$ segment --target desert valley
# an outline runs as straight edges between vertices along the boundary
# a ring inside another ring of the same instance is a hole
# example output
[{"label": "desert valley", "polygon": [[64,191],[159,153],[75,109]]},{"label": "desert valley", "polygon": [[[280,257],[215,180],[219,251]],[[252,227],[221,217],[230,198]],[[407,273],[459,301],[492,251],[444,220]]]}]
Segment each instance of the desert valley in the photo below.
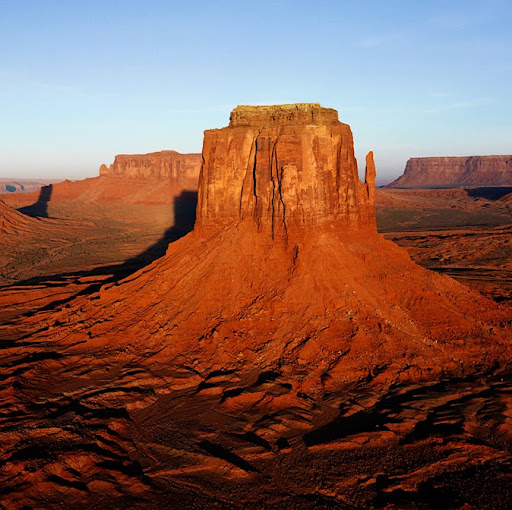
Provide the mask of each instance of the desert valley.
[{"label": "desert valley", "polygon": [[112,164],[101,166],[97,177],[74,181],[52,182],[35,191],[7,188],[0,195],[0,378],[0,509],[95,508],[414,508],[507,509],[512,496],[512,156],[411,158],[402,176],[386,186],[375,189],[376,168],[372,151],[367,156],[363,182],[359,177],[352,132],[335,110],[311,103],[235,107],[227,127],[205,130],[202,154],[182,154],[170,149],[150,154],[116,156]]}]

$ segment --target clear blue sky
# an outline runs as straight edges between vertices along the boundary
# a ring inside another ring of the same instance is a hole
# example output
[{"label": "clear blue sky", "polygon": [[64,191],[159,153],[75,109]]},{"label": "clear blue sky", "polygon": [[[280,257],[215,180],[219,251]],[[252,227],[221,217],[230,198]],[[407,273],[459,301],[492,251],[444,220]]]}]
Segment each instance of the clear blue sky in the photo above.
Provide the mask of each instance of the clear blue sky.
[{"label": "clear blue sky", "polygon": [[238,104],[264,104],[315,102],[338,109],[342,121],[352,125],[358,158],[373,148],[380,179],[400,175],[408,157],[436,155],[512,154],[512,4],[511,0],[373,1],[240,1],[20,0],[0,1],[0,176],[79,178],[96,175],[100,163],[111,163],[115,154],[148,152],[166,149],[190,152],[201,151],[203,130],[227,125],[230,110]]}]

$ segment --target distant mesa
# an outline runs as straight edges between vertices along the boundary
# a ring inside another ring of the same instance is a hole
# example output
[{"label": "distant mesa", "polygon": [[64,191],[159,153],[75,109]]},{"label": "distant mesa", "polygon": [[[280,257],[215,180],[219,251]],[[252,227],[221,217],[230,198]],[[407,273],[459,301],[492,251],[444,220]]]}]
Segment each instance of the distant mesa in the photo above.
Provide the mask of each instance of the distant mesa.
[{"label": "distant mesa", "polygon": [[[85,204],[98,202],[107,203],[119,202],[126,203],[134,203],[150,205],[174,203],[175,198],[183,191],[196,191],[199,173],[202,161],[201,154],[181,154],[172,150],[167,150],[155,153],[128,155],[116,155],[113,164],[108,167],[104,164],[99,168],[99,176],[76,181],[66,180],[53,185],[51,195],[47,201],[53,203],[75,201]],[[11,206],[16,208],[25,207],[27,213],[38,214],[36,203],[40,201],[40,192],[20,194],[5,194],[6,199]]]},{"label": "distant mesa", "polygon": [[114,160],[114,163],[108,167],[104,164],[100,166],[99,173],[101,177],[119,177],[153,179],[171,179],[177,183],[184,184],[188,184],[191,179],[197,181],[201,164],[201,154],[182,154],[172,150],[145,154],[125,155],[117,155]]},{"label": "distant mesa", "polygon": [[512,155],[496,155],[491,156],[449,157],[436,157],[414,158],[409,159],[406,165],[404,174],[387,186],[389,187],[406,188],[465,186],[512,186]]},{"label": "distant mesa", "polygon": [[30,193],[39,190],[43,186],[59,182],[61,181],[57,179],[22,179],[0,178],[0,194],[23,193]]}]

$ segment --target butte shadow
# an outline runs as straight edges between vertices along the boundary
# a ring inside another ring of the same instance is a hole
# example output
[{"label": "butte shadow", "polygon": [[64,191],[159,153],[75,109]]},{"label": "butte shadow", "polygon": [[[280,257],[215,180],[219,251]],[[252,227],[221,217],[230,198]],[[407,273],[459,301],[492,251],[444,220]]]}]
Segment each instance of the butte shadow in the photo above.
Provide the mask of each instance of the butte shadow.
[{"label": "butte shadow", "polygon": [[37,201],[31,205],[19,208],[19,211],[25,215],[34,217],[39,218],[48,218],[48,204],[51,199],[52,194],[53,190],[53,185],[49,184],[41,187],[38,197]]},{"label": "butte shadow", "polygon": [[[29,278],[10,285],[0,286],[0,302],[9,302],[7,295],[11,293],[14,300],[9,304],[14,307],[16,303],[15,294],[26,295],[32,286],[43,289],[39,292],[48,296],[41,301],[45,304],[38,307],[35,304],[27,314],[32,315],[41,311],[49,311],[64,305],[79,296],[86,296],[98,291],[103,285],[117,282],[156,260],[164,255],[170,243],[182,237],[192,230],[195,222],[195,211],[197,203],[197,191],[183,191],[173,200],[173,225],[169,227],[158,241],[136,256],[128,259],[123,263],[100,266],[87,270],[80,270]],[[27,222],[37,222],[37,220],[25,215],[9,207],[0,201],[0,227],[10,232],[14,229],[13,225],[24,227]],[[58,225],[54,225],[54,232],[58,230]],[[61,296],[64,290],[65,297]],[[74,285],[76,290],[72,291]]]}]

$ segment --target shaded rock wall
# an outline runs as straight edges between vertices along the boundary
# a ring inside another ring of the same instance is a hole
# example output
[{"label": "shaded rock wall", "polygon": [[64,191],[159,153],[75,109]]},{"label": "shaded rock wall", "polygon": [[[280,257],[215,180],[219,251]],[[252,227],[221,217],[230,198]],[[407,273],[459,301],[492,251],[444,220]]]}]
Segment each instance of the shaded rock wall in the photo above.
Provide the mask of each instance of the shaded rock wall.
[{"label": "shaded rock wall", "polygon": [[512,155],[499,155],[494,156],[450,157],[440,157],[412,158],[408,160],[403,174],[388,187],[422,187],[445,186],[499,186],[512,184]]}]

